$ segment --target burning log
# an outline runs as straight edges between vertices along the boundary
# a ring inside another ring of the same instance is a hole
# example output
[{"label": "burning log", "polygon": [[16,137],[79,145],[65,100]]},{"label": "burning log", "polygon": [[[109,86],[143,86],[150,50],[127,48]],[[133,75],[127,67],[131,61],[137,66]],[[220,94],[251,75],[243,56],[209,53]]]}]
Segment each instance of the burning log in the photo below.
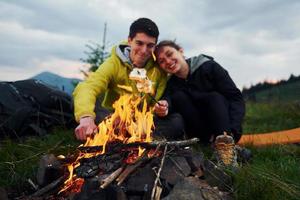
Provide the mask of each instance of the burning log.
[{"label": "burning log", "polygon": [[[105,173],[117,168],[110,176],[109,174],[109,179],[107,179],[102,183],[101,187],[104,188],[116,179],[117,185],[121,185],[126,178],[137,168],[142,164],[149,160],[154,156],[158,156],[156,154],[161,147],[169,146],[178,148],[188,146],[196,143],[200,140],[198,138],[194,138],[189,140],[175,141],[157,141],[148,143],[142,142],[138,142],[126,144],[120,143],[119,142],[113,143],[107,146],[107,152],[103,154],[96,156],[88,158],[83,158],[79,160],[80,166],[76,168],[76,174],[80,177],[91,177],[100,172]],[[123,158],[128,157],[127,159],[131,157],[129,154],[132,153],[133,149],[137,149],[138,147],[142,147],[148,150],[145,151],[142,156],[137,159],[134,163],[127,166],[124,170],[120,165]],[[80,151],[92,153],[89,151],[98,151],[103,147],[99,146],[95,146],[91,147],[79,147]],[[149,150],[155,148],[154,153]]]},{"label": "burning log", "polygon": [[75,170],[77,175],[84,178],[93,176],[97,174],[101,171],[105,173],[110,172],[114,170],[120,166],[124,157],[126,157],[128,153],[124,152],[126,153],[116,153],[111,155],[103,154],[96,156],[88,158],[85,158],[79,159],[80,166],[78,166]]},{"label": "burning log", "polygon": [[[155,141],[147,143],[145,142],[137,142],[126,144],[120,144],[114,148],[111,149],[113,150],[108,152],[109,154],[113,154],[122,150],[123,149],[135,147],[140,147],[148,149],[155,148],[160,145],[162,147],[167,145],[171,147],[184,147],[189,146],[193,144],[195,144],[199,142],[199,139],[197,138],[193,138],[188,140],[172,141]],[[92,153],[102,151],[103,147],[101,146],[80,146],[82,147],[78,147],[78,150],[85,153]]]}]

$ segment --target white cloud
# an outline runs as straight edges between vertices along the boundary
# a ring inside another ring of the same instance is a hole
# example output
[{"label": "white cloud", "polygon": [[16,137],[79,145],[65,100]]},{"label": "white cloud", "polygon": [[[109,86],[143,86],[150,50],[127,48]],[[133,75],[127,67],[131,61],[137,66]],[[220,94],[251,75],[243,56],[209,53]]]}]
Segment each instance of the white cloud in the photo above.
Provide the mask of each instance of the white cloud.
[{"label": "white cloud", "polygon": [[213,56],[222,66],[227,69],[240,88],[265,79],[275,79],[288,78],[291,73],[299,76],[300,50],[300,16],[299,12],[300,2],[296,0],[242,0],[223,1],[211,0],[162,0],[158,1],[138,0],[76,0],[44,1],[28,0],[26,1],[0,1],[0,80],[9,77],[24,77],[45,70],[74,76],[82,65],[78,60],[84,56],[85,45],[90,41],[101,43],[104,22],[108,22],[107,39],[110,46],[122,40],[127,38],[129,26],[137,17],[147,17],[153,19],[159,26],[161,35],[160,39],[176,39],[183,47],[187,56],[191,56],[203,53]]}]

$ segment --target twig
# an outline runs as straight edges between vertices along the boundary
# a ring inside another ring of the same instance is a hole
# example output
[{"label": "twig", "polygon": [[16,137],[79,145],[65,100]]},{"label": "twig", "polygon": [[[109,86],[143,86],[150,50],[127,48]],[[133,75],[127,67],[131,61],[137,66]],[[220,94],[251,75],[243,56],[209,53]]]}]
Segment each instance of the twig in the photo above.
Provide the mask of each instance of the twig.
[{"label": "twig", "polygon": [[168,146],[169,145],[165,145],[165,147],[163,155],[161,162],[160,167],[157,173],[157,177],[156,177],[152,191],[151,198],[151,200],[159,200],[160,195],[156,194],[159,193],[159,189],[156,187],[158,187],[157,185],[160,178],[160,174],[164,164],[165,159]]},{"label": "twig", "polygon": [[199,138],[193,138],[188,140],[172,141],[156,141],[149,143],[148,142],[148,146],[153,146],[151,147],[155,146],[154,147],[160,144],[162,146],[169,145],[167,146],[183,147],[188,146],[194,144],[195,144],[200,141]]},{"label": "twig", "polygon": [[118,182],[117,185],[121,185],[123,182],[129,175],[130,174],[143,163],[146,161],[147,161],[152,158],[147,157],[148,151],[144,151],[141,157],[138,158],[134,164],[130,165],[128,165],[125,169],[119,176],[116,180]]},{"label": "twig", "polygon": [[64,182],[63,181],[65,177],[63,176],[61,176],[61,177],[51,183],[37,191],[33,194],[32,193],[31,197],[38,197],[43,195],[50,191],[56,187],[60,184]]},{"label": "twig", "polygon": [[162,187],[158,186],[156,186],[155,194],[154,199],[156,200],[160,200],[160,196],[162,192]]},{"label": "twig", "polygon": [[27,180],[27,181],[34,189],[36,192],[38,189],[38,185],[37,185],[34,183],[33,182],[29,177]]},{"label": "twig", "polygon": [[[158,176],[158,172],[156,171],[157,167],[153,167],[152,169],[154,172],[156,176]],[[162,186],[161,180],[160,182],[160,178],[158,181],[160,185],[161,184]]]},{"label": "twig", "polygon": [[124,166],[122,166],[119,168],[111,174],[101,182],[101,184],[100,188],[104,189],[105,188],[118,177],[123,170],[124,168]]},{"label": "twig", "polygon": [[143,160],[141,160],[136,163],[132,165],[128,165],[125,169],[116,180],[118,182],[117,184],[118,186],[122,184],[124,181],[129,175],[130,174],[143,163]]}]

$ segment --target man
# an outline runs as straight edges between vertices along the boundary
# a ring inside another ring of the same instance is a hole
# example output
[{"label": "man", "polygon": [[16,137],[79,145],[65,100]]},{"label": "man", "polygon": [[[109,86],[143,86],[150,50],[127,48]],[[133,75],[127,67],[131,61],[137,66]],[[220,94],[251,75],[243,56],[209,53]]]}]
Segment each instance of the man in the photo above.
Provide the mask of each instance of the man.
[{"label": "man", "polygon": [[[105,94],[102,106],[111,110],[113,102],[117,100],[120,95],[124,91],[117,85],[124,85],[136,88],[136,83],[129,79],[129,73],[135,68],[142,68],[146,69],[148,78],[152,81],[155,94],[154,97],[157,101],[162,95],[166,85],[166,75],[155,63],[152,55],[159,36],[159,32],[158,28],[154,22],[147,18],[139,18],[131,24],[128,39],[128,44],[121,44],[113,48],[110,56],[104,63],[100,65],[96,72],[92,73],[87,79],[76,87],[73,94],[74,98],[75,114],[75,120],[80,123],[75,130],[76,138],[80,140],[86,140],[87,137],[97,132],[97,126],[95,123],[95,119],[96,115],[94,111],[97,96],[103,93]],[[183,123],[181,117],[178,115],[172,115],[168,120],[156,118],[155,120],[156,130],[165,137],[170,138],[175,138],[180,137],[183,132]],[[159,116],[166,111],[166,101],[160,101],[160,105],[156,104],[154,111]]]}]

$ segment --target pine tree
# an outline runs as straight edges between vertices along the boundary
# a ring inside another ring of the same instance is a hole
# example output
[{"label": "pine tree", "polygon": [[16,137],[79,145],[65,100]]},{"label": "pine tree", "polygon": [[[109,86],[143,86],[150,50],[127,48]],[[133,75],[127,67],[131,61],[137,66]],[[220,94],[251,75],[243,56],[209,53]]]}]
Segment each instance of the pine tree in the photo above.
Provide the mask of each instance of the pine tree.
[{"label": "pine tree", "polygon": [[89,73],[92,72],[96,71],[98,68],[105,60],[109,55],[105,48],[106,40],[106,22],[104,25],[104,31],[102,44],[91,42],[90,43],[85,45],[88,49],[88,51],[84,51],[84,52],[87,56],[87,58],[81,58],[80,60],[83,62],[88,64],[88,70],[81,70],[82,73],[86,76],[88,76]]}]

